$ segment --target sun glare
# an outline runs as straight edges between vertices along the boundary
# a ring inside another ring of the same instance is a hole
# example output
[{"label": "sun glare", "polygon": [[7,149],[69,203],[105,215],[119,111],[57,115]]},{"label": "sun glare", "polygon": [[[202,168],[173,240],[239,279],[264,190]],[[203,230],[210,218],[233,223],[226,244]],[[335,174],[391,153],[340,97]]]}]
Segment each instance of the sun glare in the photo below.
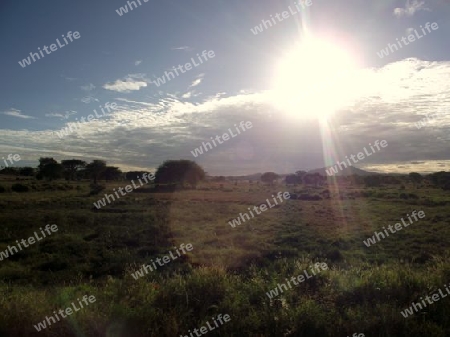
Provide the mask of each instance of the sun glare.
[{"label": "sun glare", "polygon": [[310,38],[299,46],[285,55],[276,67],[273,85],[273,102],[276,106],[290,115],[305,118],[319,118],[327,116],[338,108],[348,99],[349,93],[348,89],[351,79],[351,72],[356,69],[356,63],[344,50],[324,41]]}]

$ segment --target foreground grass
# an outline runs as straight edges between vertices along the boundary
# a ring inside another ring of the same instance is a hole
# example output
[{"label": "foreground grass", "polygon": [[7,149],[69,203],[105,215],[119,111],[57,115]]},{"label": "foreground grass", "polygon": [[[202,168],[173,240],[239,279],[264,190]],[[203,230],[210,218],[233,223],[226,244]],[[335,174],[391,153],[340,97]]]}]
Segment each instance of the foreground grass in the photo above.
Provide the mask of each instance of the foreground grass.
[{"label": "foreground grass", "polygon": [[[315,201],[290,200],[233,229],[227,222],[279,191],[294,191],[283,186],[268,187],[243,184],[227,186],[224,192],[208,185],[196,191],[184,191],[171,194],[155,193],[133,193],[98,211],[91,205],[100,196],[88,196],[88,184],[66,184],[66,190],[47,191],[38,182],[36,192],[0,194],[1,220],[0,251],[19,239],[30,237],[34,231],[48,223],[56,223],[60,231],[0,263],[0,310],[0,336],[179,336],[200,327],[217,314],[229,314],[232,320],[209,334],[220,336],[346,336],[361,331],[367,336],[447,336],[450,331],[450,301],[445,298],[406,319],[400,313],[414,301],[450,282],[449,234],[447,196],[437,189],[405,191],[417,194],[419,199],[400,200],[397,187],[374,190],[371,197],[341,200],[337,198]],[[182,243],[192,243],[195,249],[182,261],[177,260],[138,280],[132,278],[130,274],[156,256],[161,256]],[[427,217],[369,248],[361,242],[384,226],[395,223],[413,209],[424,210]],[[32,327],[57,309],[64,308],[85,294],[96,296],[96,303],[39,333]],[[265,293],[296,275],[316,261],[327,263],[330,269],[271,300]],[[305,193],[320,193],[321,189],[309,188]],[[108,186],[108,190],[122,185],[115,183]]]}]

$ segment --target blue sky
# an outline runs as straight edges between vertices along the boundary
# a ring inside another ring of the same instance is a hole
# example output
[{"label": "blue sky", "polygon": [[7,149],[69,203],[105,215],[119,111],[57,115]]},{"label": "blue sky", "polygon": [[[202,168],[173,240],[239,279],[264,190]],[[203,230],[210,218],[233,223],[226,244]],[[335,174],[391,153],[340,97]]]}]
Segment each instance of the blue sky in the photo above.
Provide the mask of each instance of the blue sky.
[{"label": "blue sky", "polygon": [[[273,171],[284,173],[327,166],[361,149],[377,139],[386,139],[390,145],[383,152],[366,159],[359,167],[375,170],[395,172],[448,170],[448,123],[450,55],[450,4],[443,1],[421,1],[313,0],[311,5],[255,35],[250,31],[264,19],[294,7],[294,1],[158,1],[150,0],[120,16],[116,11],[128,2],[119,0],[80,1],[50,0],[45,2],[4,0],[0,5],[0,38],[2,42],[0,61],[0,155],[19,153],[23,161],[17,165],[36,165],[39,156],[52,156],[58,160],[70,158],[103,159],[124,169],[154,168],[167,159],[192,159],[200,163],[208,173],[229,175]],[[341,50],[352,59],[352,77],[339,82],[335,87],[321,91],[308,101],[295,101],[304,88],[333,75],[341,66],[338,55]],[[191,153],[193,149],[243,120],[252,121],[254,128],[195,159]],[[304,49],[306,39],[332,44],[336,50],[317,49],[311,59],[297,57],[291,75],[280,76],[280,66],[289,54]],[[60,139],[54,132],[89,114],[107,102],[118,104],[118,109],[106,117],[86,123],[78,130]],[[171,68],[188,62],[204,51],[214,51],[215,57],[158,87],[152,81]],[[412,33],[428,22],[436,22],[439,28],[383,58],[376,53],[397,39]],[[23,68],[18,63],[40,48],[53,43],[69,32],[80,32],[80,38]],[[438,109],[440,115],[419,130],[413,124]]]}]

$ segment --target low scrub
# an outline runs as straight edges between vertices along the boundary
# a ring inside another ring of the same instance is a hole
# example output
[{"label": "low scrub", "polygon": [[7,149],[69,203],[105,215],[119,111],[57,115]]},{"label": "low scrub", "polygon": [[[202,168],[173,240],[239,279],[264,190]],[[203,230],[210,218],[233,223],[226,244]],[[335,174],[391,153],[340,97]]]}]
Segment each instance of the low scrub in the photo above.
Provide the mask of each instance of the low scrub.
[{"label": "low scrub", "polygon": [[19,184],[21,183],[16,183],[11,186],[11,190],[18,193],[22,193],[27,192],[29,191],[29,187],[27,185]]}]

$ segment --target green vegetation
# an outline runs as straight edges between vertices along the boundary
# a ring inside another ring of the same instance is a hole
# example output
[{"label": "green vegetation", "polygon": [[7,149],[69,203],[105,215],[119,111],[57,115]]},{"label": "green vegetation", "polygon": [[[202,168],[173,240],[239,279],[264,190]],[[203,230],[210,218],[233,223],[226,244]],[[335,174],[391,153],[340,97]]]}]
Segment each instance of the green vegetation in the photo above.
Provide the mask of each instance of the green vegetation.
[{"label": "green vegetation", "polygon": [[[208,334],[220,336],[346,336],[362,331],[366,336],[448,336],[450,329],[450,296],[406,319],[399,313],[421,297],[450,282],[450,260],[449,193],[427,179],[399,177],[377,181],[374,187],[367,187],[362,179],[335,178],[326,185],[314,180],[304,185],[287,186],[276,182],[272,185],[230,181],[224,178],[199,183],[196,189],[180,189],[170,194],[153,186],[138,190],[97,211],[91,204],[99,198],[92,191],[91,181],[36,180],[31,177],[0,176],[0,185],[5,189],[0,195],[0,252],[19,240],[27,238],[45,224],[57,224],[58,232],[0,262],[0,336],[184,336],[219,313],[231,315],[231,322]],[[280,191],[287,191],[300,197],[286,201],[236,228],[230,228],[228,221]],[[94,304],[38,333],[33,326],[58,309],[65,307],[85,294],[97,297]],[[394,224],[413,209],[424,211],[427,217],[369,248],[362,241],[389,224]],[[299,274],[314,262],[327,262],[329,269],[271,300],[265,294],[277,284]],[[137,280],[130,274],[152,259],[163,256],[182,243],[192,243],[193,251]],[[126,185],[128,181],[104,181],[105,192]],[[434,181],[445,185],[446,175],[438,174]],[[29,191],[16,191],[19,184]],[[194,185],[199,182],[191,177],[189,181]],[[68,178],[78,175],[75,171]]]}]

